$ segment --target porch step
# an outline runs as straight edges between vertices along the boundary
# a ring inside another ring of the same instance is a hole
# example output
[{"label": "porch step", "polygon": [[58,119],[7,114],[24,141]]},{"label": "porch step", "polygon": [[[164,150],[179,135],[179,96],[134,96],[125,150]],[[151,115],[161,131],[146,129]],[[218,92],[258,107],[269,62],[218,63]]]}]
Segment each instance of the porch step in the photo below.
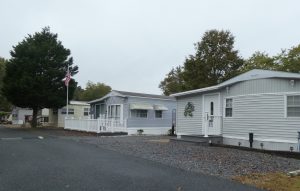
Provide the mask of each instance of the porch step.
[{"label": "porch step", "polygon": [[211,142],[212,143],[218,144],[222,144],[223,140],[223,137],[219,135],[211,135],[207,137],[205,137],[202,135],[181,135],[181,138],[172,138],[169,140],[174,141],[180,141],[194,143],[201,144],[207,144]]},{"label": "porch step", "polygon": [[192,140],[180,138],[170,138],[170,141],[179,142],[185,142],[199,144],[207,144],[207,142],[206,141],[196,140]]}]

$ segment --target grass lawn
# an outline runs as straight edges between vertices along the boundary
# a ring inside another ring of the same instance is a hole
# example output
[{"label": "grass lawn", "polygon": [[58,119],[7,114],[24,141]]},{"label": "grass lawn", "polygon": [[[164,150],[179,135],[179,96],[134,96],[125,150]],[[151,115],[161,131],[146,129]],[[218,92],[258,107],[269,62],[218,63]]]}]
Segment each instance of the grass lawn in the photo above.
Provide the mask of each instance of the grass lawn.
[{"label": "grass lawn", "polygon": [[254,174],[234,177],[233,180],[238,181],[244,184],[248,184],[256,186],[256,187],[270,191],[299,191],[300,189],[300,176],[293,177],[289,177],[289,176],[283,173],[268,173],[266,174]]}]

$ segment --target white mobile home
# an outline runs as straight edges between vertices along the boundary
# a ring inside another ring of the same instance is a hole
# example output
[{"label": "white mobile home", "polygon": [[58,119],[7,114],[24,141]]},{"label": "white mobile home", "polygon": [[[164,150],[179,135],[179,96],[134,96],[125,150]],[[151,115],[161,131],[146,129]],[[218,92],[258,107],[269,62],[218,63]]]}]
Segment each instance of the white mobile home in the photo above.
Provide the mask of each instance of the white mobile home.
[{"label": "white mobile home", "polygon": [[[33,110],[29,108],[26,108],[14,107],[12,111],[12,124],[21,125],[21,124],[25,124],[26,122],[30,122],[32,118]],[[47,124],[48,120],[49,113],[49,109],[45,108],[41,110],[39,110],[37,118],[39,123],[46,124]]]},{"label": "white mobile home", "polygon": [[117,121],[124,121],[124,124],[126,124],[126,131],[130,134],[136,134],[139,129],[143,130],[145,134],[168,134],[169,129],[171,129],[172,125],[175,121],[176,105],[176,100],[172,97],[167,96],[139,93],[113,90],[103,97],[89,102],[91,105],[91,112],[94,119],[98,119],[99,118]]},{"label": "white mobile home", "polygon": [[205,137],[216,136],[222,137],[223,144],[250,147],[249,138],[253,134],[253,148],[276,150],[299,150],[300,113],[300,74],[274,71],[260,70],[252,70],[215,86],[173,94],[172,96],[176,97],[177,101],[177,122],[176,131],[179,138],[184,135],[201,135]]},{"label": "white mobile home", "polygon": [[[81,101],[70,101],[69,105],[68,106],[68,116],[69,118],[82,119],[89,119],[90,117],[90,106],[87,102]],[[49,124],[56,127],[64,127],[65,119],[67,115],[67,108],[65,107],[58,109],[50,109],[49,114]]]}]

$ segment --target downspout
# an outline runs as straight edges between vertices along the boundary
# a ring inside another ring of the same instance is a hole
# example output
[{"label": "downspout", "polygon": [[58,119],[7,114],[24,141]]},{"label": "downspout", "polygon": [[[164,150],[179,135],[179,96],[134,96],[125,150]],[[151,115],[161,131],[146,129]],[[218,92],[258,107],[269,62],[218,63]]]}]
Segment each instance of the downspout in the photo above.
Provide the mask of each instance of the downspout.
[{"label": "downspout", "polygon": [[298,131],[298,152],[300,152],[300,131]]}]

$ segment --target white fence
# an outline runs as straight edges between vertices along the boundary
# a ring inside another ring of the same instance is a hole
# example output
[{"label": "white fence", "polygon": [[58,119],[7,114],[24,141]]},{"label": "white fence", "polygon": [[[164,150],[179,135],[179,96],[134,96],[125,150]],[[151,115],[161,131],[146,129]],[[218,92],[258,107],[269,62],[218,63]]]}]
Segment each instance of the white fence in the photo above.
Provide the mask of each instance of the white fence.
[{"label": "white fence", "polygon": [[81,131],[92,132],[98,133],[107,132],[112,132],[110,133],[117,132],[127,132],[127,120],[107,119],[81,119],[65,118],[65,129]]}]

